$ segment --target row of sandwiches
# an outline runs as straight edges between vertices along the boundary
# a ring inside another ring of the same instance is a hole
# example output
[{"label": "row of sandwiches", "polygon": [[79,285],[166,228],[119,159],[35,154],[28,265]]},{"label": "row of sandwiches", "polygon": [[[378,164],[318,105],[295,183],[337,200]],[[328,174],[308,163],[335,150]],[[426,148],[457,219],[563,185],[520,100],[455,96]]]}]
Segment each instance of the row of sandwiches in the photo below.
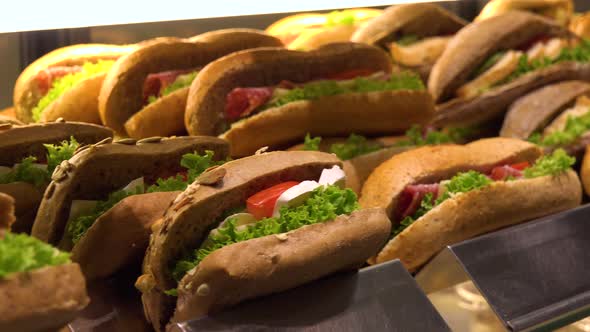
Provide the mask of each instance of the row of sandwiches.
[{"label": "row of sandwiches", "polygon": [[584,19],[572,17],[571,1],[491,1],[474,23],[468,23],[440,7],[429,4],[400,5],[383,10],[350,10],[322,15],[308,14],[279,21],[265,31],[234,29],[209,32],[188,39],[158,38],[131,45],[76,45],[57,50],[32,63],[20,76],[15,87],[14,118],[0,115],[0,294],[11,301],[0,301],[0,331],[42,331],[58,328],[75,318],[90,302],[85,284],[131,273],[140,293],[146,320],[159,332],[175,323],[216,313],[241,302],[292,288],[337,272],[399,259],[410,272],[416,272],[447,245],[580,205],[584,189],[590,193],[590,153],[585,154],[590,128],[590,44],[566,27]]},{"label": "row of sandwiches", "polygon": [[[111,130],[95,125],[62,121],[51,123],[0,128],[0,157],[13,156],[14,166],[0,177],[0,293],[7,295],[0,305],[0,329],[4,331],[40,331],[61,327],[73,318],[89,303],[85,282],[101,281],[124,273],[135,273],[146,319],[158,331],[164,331],[168,325],[218,312],[247,300],[289,289],[334,273],[399,259],[409,271],[416,272],[445,246],[505,227],[575,207],[582,203],[582,184],[573,167],[576,161],[563,148],[549,152],[528,141],[501,137],[482,139],[463,145],[449,143],[408,146],[379,165],[368,176],[358,193],[346,185],[357,172],[334,153],[308,150],[262,151],[244,158],[231,159],[229,144],[220,138],[202,136],[113,140]],[[588,175],[590,163],[586,160],[582,169]],[[34,216],[32,227],[27,223],[32,211]]]}]

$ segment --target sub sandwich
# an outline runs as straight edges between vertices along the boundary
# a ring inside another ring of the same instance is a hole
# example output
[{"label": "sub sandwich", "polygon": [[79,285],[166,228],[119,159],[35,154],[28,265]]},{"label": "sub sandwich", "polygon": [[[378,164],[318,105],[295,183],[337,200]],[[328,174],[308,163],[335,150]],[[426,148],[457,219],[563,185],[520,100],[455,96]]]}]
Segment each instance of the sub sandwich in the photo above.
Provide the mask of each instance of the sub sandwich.
[{"label": "sub sandwich", "polygon": [[507,12],[517,10],[528,11],[548,18],[563,26],[567,26],[573,14],[574,8],[574,4],[572,0],[490,0],[484,7],[480,13],[475,19],[475,21],[479,21],[487,19],[491,17],[501,15]]},{"label": "sub sandwich", "polygon": [[14,234],[9,231],[10,224],[15,220],[14,211],[14,200],[10,196],[0,193],[0,298],[0,330],[26,332],[54,331],[63,327],[74,318],[89,302],[86,290],[86,283],[78,265],[70,261],[68,254],[60,251],[51,246],[25,234]]},{"label": "sub sandwich", "polygon": [[561,147],[570,154],[579,158],[583,155],[586,145],[590,143],[590,83],[579,81],[565,81],[553,84],[534,91],[518,99],[509,109],[500,132],[500,136],[525,139],[537,144],[549,152]]},{"label": "sub sandwich", "polygon": [[343,167],[346,177],[346,187],[352,189],[355,193],[360,194],[362,186],[370,174],[376,167],[396,154],[421,146],[454,143],[460,143],[469,137],[469,129],[451,128],[439,131],[429,127],[422,128],[421,126],[415,125],[402,136],[394,136],[374,138],[367,138],[360,135],[352,134],[347,138],[328,138],[305,136],[304,143],[293,146],[289,150],[321,151],[335,154],[343,163]]},{"label": "sub sandwich", "polygon": [[330,43],[349,41],[354,32],[365,25],[369,20],[381,14],[382,11],[377,9],[360,8],[356,9],[348,9],[340,11],[334,11],[326,14],[314,13],[307,13],[291,15],[281,19],[269,26],[266,30],[267,33],[280,39],[287,48],[297,50],[311,50]]},{"label": "sub sandwich", "polygon": [[433,68],[428,83],[428,88],[438,105],[434,122],[438,126],[482,123],[501,118],[509,105],[522,95],[545,85],[561,81],[578,79],[585,80],[590,79],[590,43],[580,40],[564,28],[543,17],[525,12],[514,11],[471,24],[460,31],[453,38]]},{"label": "sub sandwich", "polygon": [[171,38],[158,38],[145,42],[134,51],[120,58],[108,73],[103,84],[98,98],[100,117],[103,123],[112,128],[120,135],[127,135],[136,139],[155,136],[164,136],[181,135],[185,133],[184,122],[184,114],[188,89],[198,72],[208,63],[220,57],[236,51],[259,47],[282,47],[280,40],[256,30],[244,29],[228,29],[210,32],[187,39]]},{"label": "sub sandwich", "polygon": [[51,52],[36,60],[25,69],[18,78],[14,90],[14,105],[17,118],[24,123],[39,122],[50,122],[60,118],[68,120],[100,124],[97,102],[98,94],[107,71],[111,68],[117,58],[134,49],[135,45],[122,46],[101,44],[81,44],[61,48]]},{"label": "sub sandwich", "polygon": [[559,149],[548,155],[542,156],[542,151],[534,144],[515,139],[503,138],[490,138],[476,141],[463,146],[455,145],[430,146],[412,150],[396,155],[378,167],[369,177],[363,186],[360,204],[363,208],[384,207],[393,224],[389,242],[378,254],[370,259],[368,263],[375,264],[399,258],[409,271],[414,272],[446,246],[501,228],[572,208],[580,204],[582,197],[581,185],[577,175],[571,168],[576,160],[563,150]]},{"label": "sub sandwich", "polygon": [[433,65],[443,52],[452,36],[468,23],[452,13],[437,5],[425,3],[416,3],[414,4],[406,4],[389,7],[380,15],[372,19],[355,31],[350,41],[365,43],[382,47],[390,52],[394,62],[401,67],[416,70],[426,80]]},{"label": "sub sandwich", "polygon": [[157,137],[137,141],[126,139],[111,143],[104,141],[80,150],[71,158],[57,168],[41,202],[32,233],[36,237],[71,253],[74,261],[79,263],[84,274],[89,279],[108,277],[124,268],[140,262],[148,243],[151,227],[176,196],[206,168],[216,165],[226,157],[229,151],[228,144],[219,139],[207,137],[182,137],[162,139]]},{"label": "sub sandwich", "polygon": [[358,210],[357,198],[353,191],[342,187],[345,181],[340,161],[334,155],[312,151],[278,151],[260,154],[232,161],[209,171],[180,194],[166,211],[157,229],[153,234],[144,261],[144,274],[136,281],[136,287],[141,290],[144,312],[156,331],[162,331],[169,322],[179,322],[217,312],[245,300],[289,289],[339,271],[358,268],[385,244],[391,225],[382,209]]},{"label": "sub sandwich", "polygon": [[308,133],[315,136],[342,136],[353,132],[364,135],[377,135],[402,133],[413,124],[427,124],[433,113],[432,99],[425,89],[419,77],[410,72],[392,73],[391,61],[387,54],[376,47],[352,43],[340,43],[325,46],[314,51],[305,52],[274,48],[263,48],[238,52],[213,62],[201,71],[190,87],[185,116],[185,124],[190,135],[217,135],[229,141],[234,156],[251,155],[261,147],[268,146],[275,148],[295,143]]},{"label": "sub sandwich", "polygon": [[33,124],[21,126],[8,123],[0,124],[0,192],[12,196],[16,201],[16,222],[13,226],[14,232],[30,232],[37,209],[54,169],[63,161],[69,159],[77,148],[82,145],[95,143],[108,137],[112,137],[112,131],[104,127],[90,124],[70,122],[54,122],[42,124]]}]

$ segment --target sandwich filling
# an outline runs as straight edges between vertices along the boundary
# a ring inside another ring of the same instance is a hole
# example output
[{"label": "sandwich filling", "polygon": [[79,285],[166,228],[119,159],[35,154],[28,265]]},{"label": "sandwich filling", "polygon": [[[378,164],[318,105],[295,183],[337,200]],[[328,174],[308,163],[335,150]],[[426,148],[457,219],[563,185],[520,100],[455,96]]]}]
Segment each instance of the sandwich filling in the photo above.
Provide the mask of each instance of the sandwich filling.
[{"label": "sandwich filling", "polygon": [[143,90],[144,105],[151,104],[161,98],[181,89],[189,87],[199,71],[190,69],[188,70],[175,70],[149,74],[144,81]]},{"label": "sandwich filling", "polygon": [[0,238],[0,280],[7,277],[15,273],[25,272],[39,269],[44,267],[61,265],[70,263],[69,254],[62,252],[55,248],[33,237],[23,234],[14,234],[9,232],[5,234],[3,238]]},{"label": "sandwich filling", "polygon": [[72,136],[69,141],[63,141],[60,145],[44,144],[47,152],[44,160],[38,160],[33,156],[26,157],[20,162],[10,167],[4,166],[0,166],[0,184],[5,184],[17,182],[25,182],[39,188],[43,188],[50,182],[52,173],[55,169],[62,161],[70,159],[80,144]]},{"label": "sandwich filling", "polygon": [[99,60],[95,63],[88,62],[80,66],[62,66],[50,67],[39,72],[36,77],[37,87],[42,97],[32,111],[33,120],[37,122],[40,121],[42,113],[49,105],[55,101],[65,93],[79,83],[94,76],[106,73],[113,65],[115,61],[109,60]]},{"label": "sandwich filling", "polygon": [[554,176],[566,171],[575,163],[575,158],[571,157],[563,149],[558,149],[550,155],[543,156],[532,165],[527,162],[512,164],[497,165],[488,172],[482,172],[475,170],[471,170],[459,173],[450,179],[441,181],[437,183],[421,184],[414,184],[406,186],[400,196],[395,216],[399,223],[392,231],[391,238],[395,237],[423,216],[446,200],[461,194],[481,189],[490,185],[496,181],[515,181],[545,176]]},{"label": "sandwich filling", "polygon": [[[351,189],[343,189],[345,178],[344,172],[337,165],[323,170],[320,177],[317,181],[289,181],[276,184],[250,196],[246,201],[245,207],[234,208],[227,211],[219,220],[219,226],[211,231],[199,247],[194,248],[171,267],[172,276],[178,282],[188,273],[197,267],[202,260],[213,252],[222,248],[239,242],[271,235],[277,235],[298,229],[305,226],[332,220],[341,215],[348,215],[359,208],[356,195]],[[170,295],[176,295],[176,289],[166,292]]]},{"label": "sandwich filling", "polygon": [[488,57],[471,75],[471,80],[459,88],[456,92],[457,97],[466,98],[474,97],[483,93],[493,88],[509,83],[526,74],[564,62],[571,62],[586,63],[590,61],[590,42],[584,40],[575,45],[564,39],[539,36],[515,49],[506,50],[502,50]]},{"label": "sandwich filling", "polygon": [[329,77],[305,83],[297,83],[285,81],[276,86],[254,87],[236,87],[226,96],[225,117],[229,124],[236,122],[263,111],[298,101],[307,100],[313,100],[325,97],[345,94],[403,90],[425,90],[424,86],[419,77],[412,73],[406,72],[391,75],[381,72],[374,73],[370,70],[358,69]]},{"label": "sandwich filling", "polygon": [[70,208],[70,212],[68,220],[67,233],[75,245],[78,242],[99,217],[105,213],[118,203],[129,196],[157,192],[182,191],[186,189],[189,184],[195,181],[198,176],[210,167],[223,164],[226,161],[214,161],[214,151],[207,151],[202,156],[197,153],[190,153],[183,155],[179,165],[186,170],[178,172],[173,176],[167,177],[163,176],[153,180],[143,177],[135,179],[124,187],[111,193],[103,200],[73,200]]},{"label": "sandwich filling", "polygon": [[529,141],[545,147],[565,147],[573,144],[585,136],[590,130],[590,97],[582,96],[577,99],[575,105],[571,108],[567,109],[557,117],[544,129],[543,133],[538,132],[534,133],[529,137]]},{"label": "sandwich filling", "polygon": [[[470,129],[466,128],[448,128],[440,131],[430,127],[423,128],[419,125],[414,125],[406,132],[404,137],[390,145],[374,140],[375,141],[368,140],[366,137],[352,133],[345,142],[331,144],[327,152],[333,153],[342,160],[348,160],[386,148],[393,147],[405,147],[459,143],[465,140],[470,134]],[[322,137],[311,137],[308,133],[304,139],[303,150],[312,151],[319,151]]]},{"label": "sandwich filling", "polygon": [[434,65],[437,59],[441,56],[452,36],[438,36],[421,38],[416,35],[405,35],[388,45],[394,62],[398,63],[404,66],[415,67],[429,65]]}]

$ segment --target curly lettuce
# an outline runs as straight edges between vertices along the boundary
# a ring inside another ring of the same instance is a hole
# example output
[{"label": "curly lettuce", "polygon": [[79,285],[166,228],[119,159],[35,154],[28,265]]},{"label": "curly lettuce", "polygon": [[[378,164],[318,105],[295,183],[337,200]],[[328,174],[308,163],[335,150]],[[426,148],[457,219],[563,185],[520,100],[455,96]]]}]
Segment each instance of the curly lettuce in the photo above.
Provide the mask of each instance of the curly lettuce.
[{"label": "curly lettuce", "polygon": [[343,10],[341,11],[332,11],[326,15],[326,19],[325,26],[329,27],[345,25],[346,26],[352,26],[356,23],[356,18],[353,11],[347,10]]},{"label": "curly lettuce", "polygon": [[350,81],[342,82],[331,80],[314,81],[299,87],[289,90],[283,94],[273,99],[263,106],[264,109],[279,107],[292,102],[303,100],[314,100],[323,97],[353,93],[364,93],[382,91],[409,90],[425,90],[423,82],[415,73],[407,72],[402,72],[391,76],[386,80],[380,80],[363,77],[359,77]]},{"label": "curly lettuce", "polygon": [[152,103],[156,101],[160,98],[168,95],[176,91],[190,86],[197,75],[199,71],[197,70],[186,74],[180,75],[176,78],[174,82],[164,88],[160,93],[160,97],[152,95],[148,97],[148,103]]},{"label": "curly lettuce", "polygon": [[196,266],[206,257],[213,252],[226,246],[243,241],[275,234],[285,233],[302,227],[331,220],[340,215],[348,215],[359,208],[356,194],[351,189],[342,189],[337,186],[321,186],[314,190],[309,197],[303,204],[296,207],[283,206],[280,211],[280,217],[266,218],[242,229],[236,226],[236,220],[231,219],[218,229],[217,235],[209,235],[207,245],[190,253],[177,262],[172,269],[172,276],[179,282],[185,274]]},{"label": "curly lettuce", "polygon": [[14,273],[24,272],[34,270],[48,266],[55,266],[65,264],[70,262],[69,254],[61,251],[33,237],[23,234],[6,233],[4,238],[0,239],[0,279],[4,278]]},{"label": "curly lettuce", "polygon": [[307,133],[304,139],[304,143],[303,148],[304,151],[319,151],[320,144],[322,138],[320,137],[316,137],[312,138],[309,133]]},{"label": "curly lettuce", "polygon": [[216,165],[220,165],[226,162],[225,160],[221,161],[214,161],[214,151],[207,150],[202,156],[197,153],[188,153],[182,156],[180,165],[188,170],[186,177],[178,175],[164,179],[157,179],[155,184],[151,185],[146,190],[142,187],[138,187],[131,190],[118,190],[108,195],[107,199],[97,202],[97,205],[89,213],[79,216],[68,224],[67,232],[74,244],[78,242],[98,218],[124,199],[130,196],[147,193],[177,191],[182,191],[202,173],[208,168]]},{"label": "curly lettuce", "polygon": [[590,130],[590,112],[576,117],[572,116],[568,116],[566,120],[566,124],[563,130],[555,131],[543,137],[540,133],[535,133],[529,137],[529,141],[542,146],[552,147],[553,146],[564,146],[572,144],[584,134]]},{"label": "curly lettuce", "polygon": [[0,175],[0,184],[5,184],[15,182],[24,182],[29,183],[37,187],[42,187],[50,182],[51,175],[56,167],[63,161],[70,159],[80,144],[72,136],[69,141],[63,141],[58,145],[48,144],[44,144],[47,151],[46,157],[47,163],[47,168],[42,168],[34,163],[38,160],[33,156],[25,158],[9,172],[3,175]]},{"label": "curly lettuce", "polygon": [[82,71],[69,74],[55,80],[46,95],[41,98],[36,106],[32,111],[32,116],[35,122],[40,121],[41,115],[47,106],[56,100],[66,92],[80,82],[95,75],[107,72],[115,62],[111,60],[100,60],[95,63],[88,62],[82,65]]},{"label": "curly lettuce", "polygon": [[574,157],[568,155],[565,150],[561,149],[556,149],[552,154],[543,156],[536,161],[531,167],[526,168],[523,172],[525,178],[532,178],[544,176],[550,176],[557,175],[566,171],[575,164],[576,160]]},{"label": "curly lettuce", "polygon": [[414,125],[405,133],[406,139],[403,140],[396,143],[396,146],[415,146],[436,145],[452,143],[457,143],[463,141],[472,134],[472,130],[468,128],[449,128],[445,131],[438,131],[436,130],[428,131],[424,136],[422,127],[419,125]]},{"label": "curly lettuce", "polygon": [[365,137],[355,134],[351,134],[344,143],[338,143],[332,144],[330,148],[330,152],[335,154],[342,160],[349,160],[358,156],[370,153],[378,150],[383,147],[379,144],[368,141]]}]

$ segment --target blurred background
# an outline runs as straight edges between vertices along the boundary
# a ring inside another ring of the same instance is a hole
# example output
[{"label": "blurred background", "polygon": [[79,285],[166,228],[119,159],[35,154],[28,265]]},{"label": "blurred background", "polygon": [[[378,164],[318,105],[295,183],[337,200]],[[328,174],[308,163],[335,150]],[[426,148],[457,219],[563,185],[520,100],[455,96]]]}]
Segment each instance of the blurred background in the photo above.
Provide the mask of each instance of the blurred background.
[{"label": "blurred background", "polygon": [[[137,5],[132,12],[127,1],[124,9],[120,6],[109,6],[108,1],[90,4],[82,8],[91,20],[87,20],[89,27],[73,28],[64,28],[76,11],[71,8],[66,10],[56,9],[70,5],[81,7],[81,2],[63,1],[54,1],[44,4],[50,9],[38,8],[30,16],[22,13],[32,6],[41,6],[40,2],[32,1],[16,4],[4,4],[8,6],[21,6],[21,9],[12,8],[0,14],[0,51],[2,62],[0,69],[0,109],[12,105],[13,86],[20,72],[30,63],[44,54],[56,48],[77,43],[102,43],[125,44],[162,36],[190,37],[207,31],[226,28],[251,28],[264,29],[273,22],[293,12],[220,17],[227,14],[264,12],[266,5],[269,12],[277,12],[284,4],[289,9],[296,5],[296,11],[312,10],[320,12],[346,8],[350,5],[369,7],[384,8],[388,5],[407,2],[430,2],[421,0],[357,1],[323,0],[325,1],[300,1],[296,4],[269,3],[262,1],[253,4],[240,1],[233,1],[234,6],[224,6],[219,4],[213,6],[216,11],[213,18],[183,19],[192,15],[186,10],[196,5],[207,6],[207,1],[192,1],[183,7],[183,1],[163,1],[155,2],[143,1],[140,6],[136,0],[130,3]],[[453,1],[435,1],[468,20],[473,19],[488,1],[484,0],[457,0]],[[113,22],[122,23],[132,21],[136,22],[141,21],[143,16],[145,21],[153,21],[153,17],[161,17],[169,21],[157,22],[96,26],[95,22]],[[590,11],[590,0],[576,0],[575,7],[577,11]],[[202,11],[197,11],[193,17],[206,17],[208,11],[214,13],[211,6]],[[35,31],[19,31],[36,29],[35,25],[41,28],[59,28],[59,29]],[[39,15],[51,16],[51,20],[39,20]],[[141,15],[143,11],[156,14],[151,16]],[[320,4],[327,10],[316,10]],[[22,12],[14,18],[14,13],[18,10]],[[160,16],[156,13],[161,7],[162,11]],[[183,20],[173,20],[177,17]],[[52,23],[43,25],[47,21]]]}]

